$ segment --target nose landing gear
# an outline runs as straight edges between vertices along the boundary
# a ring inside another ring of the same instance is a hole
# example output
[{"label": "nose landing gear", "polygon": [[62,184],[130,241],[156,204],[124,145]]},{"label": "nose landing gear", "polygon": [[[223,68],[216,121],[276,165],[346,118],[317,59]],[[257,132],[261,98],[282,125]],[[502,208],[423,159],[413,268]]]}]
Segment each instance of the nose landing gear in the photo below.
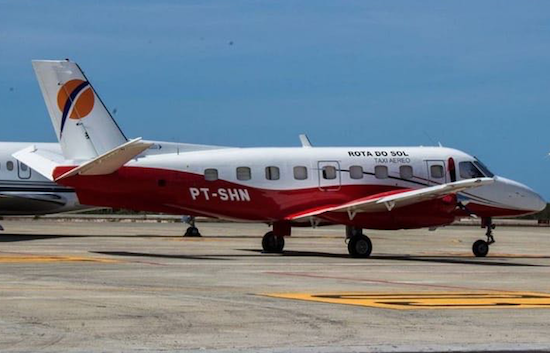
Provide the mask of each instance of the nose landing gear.
[{"label": "nose landing gear", "polygon": [[486,234],[487,240],[479,240],[475,241],[472,247],[473,254],[477,257],[484,257],[488,254],[489,250],[489,246],[495,242],[492,231],[497,227],[492,223],[492,218],[483,218],[482,221],[482,227],[485,227],[487,229]]}]

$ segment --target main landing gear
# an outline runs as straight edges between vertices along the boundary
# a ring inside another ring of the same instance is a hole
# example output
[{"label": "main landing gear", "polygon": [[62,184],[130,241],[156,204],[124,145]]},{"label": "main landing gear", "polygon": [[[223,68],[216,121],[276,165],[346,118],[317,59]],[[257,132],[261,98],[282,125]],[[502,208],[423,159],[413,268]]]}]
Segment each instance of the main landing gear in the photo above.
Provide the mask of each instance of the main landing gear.
[{"label": "main landing gear", "polygon": [[276,236],[273,231],[269,231],[263,236],[262,243],[262,247],[264,252],[267,253],[282,253],[285,245],[284,237],[280,236]]},{"label": "main landing gear", "polygon": [[364,258],[369,257],[372,251],[372,242],[368,237],[363,234],[362,229],[350,226],[346,226],[346,238],[348,242],[348,251],[351,257],[358,258]]},{"label": "main landing gear", "polygon": [[195,225],[195,217],[190,216],[186,216],[182,219],[185,223],[189,224],[189,226],[184,234],[184,237],[200,237],[202,236],[199,231],[197,227]]},{"label": "main landing gear", "polygon": [[263,253],[282,253],[284,248],[285,243],[284,236],[291,236],[291,228],[290,223],[286,222],[275,222],[273,225],[273,231],[269,231],[263,236],[262,243]]},{"label": "main landing gear", "polygon": [[482,227],[486,228],[486,234],[487,240],[479,240],[475,241],[472,247],[473,254],[477,257],[484,257],[488,254],[489,250],[489,246],[495,242],[492,232],[496,226],[492,223],[492,219],[490,218],[482,218]]},{"label": "main landing gear", "polygon": [[[273,230],[268,232],[263,236],[262,243],[263,253],[282,253],[284,248],[285,242],[284,236],[291,236],[291,230],[290,223],[282,222],[275,222],[273,225]],[[364,258],[369,257],[372,251],[372,242],[368,237],[364,235],[361,228],[346,226],[346,236],[349,254],[355,258]]]}]

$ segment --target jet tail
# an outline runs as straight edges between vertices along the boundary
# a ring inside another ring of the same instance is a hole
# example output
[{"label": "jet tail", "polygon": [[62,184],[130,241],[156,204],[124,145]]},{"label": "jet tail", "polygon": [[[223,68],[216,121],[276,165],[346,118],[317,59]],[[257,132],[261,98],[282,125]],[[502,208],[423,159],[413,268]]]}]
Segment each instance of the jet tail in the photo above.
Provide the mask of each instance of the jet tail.
[{"label": "jet tail", "polygon": [[128,141],[86,77],[80,68],[76,63],[65,60],[46,61],[45,60],[33,61],[33,66],[50,116],[60,143],[64,157],[68,160],[88,160],[104,154],[124,144]]}]

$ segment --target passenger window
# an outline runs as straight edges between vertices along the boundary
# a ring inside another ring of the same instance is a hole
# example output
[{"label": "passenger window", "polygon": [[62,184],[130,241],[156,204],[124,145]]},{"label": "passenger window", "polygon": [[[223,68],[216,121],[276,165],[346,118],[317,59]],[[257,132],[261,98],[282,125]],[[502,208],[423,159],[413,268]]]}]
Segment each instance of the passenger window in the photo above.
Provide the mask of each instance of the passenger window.
[{"label": "passenger window", "polygon": [[8,161],[6,164],[6,167],[8,171],[12,171],[14,168],[14,163],[12,161]]},{"label": "passenger window", "polygon": [[280,178],[280,171],[278,167],[274,166],[269,166],[265,168],[265,175],[267,180],[279,180]]},{"label": "passenger window", "polygon": [[412,166],[404,165],[402,166],[400,166],[400,177],[403,179],[412,179],[413,177],[413,170]]},{"label": "passenger window", "polygon": [[336,169],[334,166],[324,166],[322,169],[322,174],[324,179],[333,180],[331,179],[336,179],[337,176]]},{"label": "passenger window", "polygon": [[388,170],[387,166],[376,166],[375,169],[375,177],[378,179],[384,179],[388,178]]},{"label": "passenger window", "polygon": [[21,170],[24,171],[24,172],[28,170],[28,166],[26,164],[22,163],[20,165]]},{"label": "passenger window", "polygon": [[363,168],[360,166],[351,166],[349,171],[350,173],[350,178],[353,179],[362,179],[363,177]]},{"label": "passenger window", "polygon": [[293,168],[294,178],[297,180],[304,180],[308,178],[307,168],[304,166],[297,166]]},{"label": "passenger window", "polygon": [[238,167],[237,170],[237,179],[240,180],[250,180],[251,178],[251,169],[248,167]]},{"label": "passenger window", "polygon": [[205,180],[208,181],[213,181],[218,180],[218,171],[217,169],[209,168],[210,169],[205,169],[204,174]]},{"label": "passenger window", "polygon": [[484,174],[471,162],[460,162],[459,165],[461,179],[468,179],[475,178],[484,177]]},{"label": "passenger window", "polygon": [[443,166],[439,165],[432,165],[430,168],[430,173],[432,178],[443,178],[444,176],[444,170]]}]

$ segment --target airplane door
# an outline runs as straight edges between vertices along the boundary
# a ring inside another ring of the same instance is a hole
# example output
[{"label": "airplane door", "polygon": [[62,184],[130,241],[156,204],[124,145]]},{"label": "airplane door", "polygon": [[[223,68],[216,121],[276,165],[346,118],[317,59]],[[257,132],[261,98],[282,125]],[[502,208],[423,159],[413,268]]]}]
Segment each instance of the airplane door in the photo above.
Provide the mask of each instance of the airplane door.
[{"label": "airplane door", "polygon": [[324,191],[335,191],[340,189],[341,185],[340,166],[339,162],[335,161],[318,161],[318,168],[319,188]]},{"label": "airplane door", "polygon": [[19,161],[17,161],[18,171],[18,177],[21,179],[29,179],[31,176],[31,170],[26,164],[22,163]]},{"label": "airplane door", "polygon": [[443,184],[448,182],[447,178],[446,166],[445,161],[439,160],[426,160],[427,168],[427,174],[430,185],[438,185]]}]

